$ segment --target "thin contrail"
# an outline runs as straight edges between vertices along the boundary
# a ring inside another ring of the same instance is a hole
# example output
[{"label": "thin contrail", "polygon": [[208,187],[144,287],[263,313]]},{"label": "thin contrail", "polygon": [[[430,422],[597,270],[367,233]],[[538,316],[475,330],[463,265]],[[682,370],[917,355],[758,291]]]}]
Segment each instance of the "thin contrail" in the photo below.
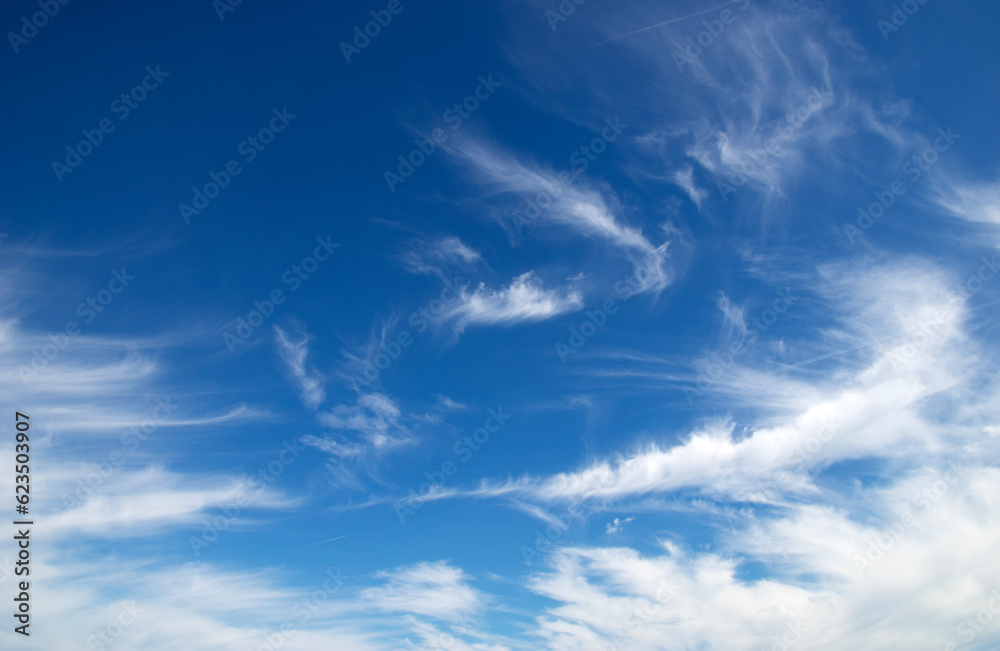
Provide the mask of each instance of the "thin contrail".
[{"label": "thin contrail", "polygon": [[614,37],[598,43],[589,47],[596,47],[645,31],[688,19],[702,14],[712,12],[731,4],[742,1],[743,0],[730,0],[730,1],[709,9],[696,12],[689,15],[672,19],[659,23],[638,29],[631,32]]},{"label": "thin contrail", "polygon": [[348,537],[345,535],[341,536],[322,541],[305,545],[302,547],[312,546],[342,539]]},{"label": "thin contrail", "polygon": [[[790,369],[799,368],[813,363],[819,361],[869,347],[873,347],[875,345],[870,343],[866,343],[858,346],[821,355],[798,363],[792,364],[776,363],[780,366]],[[888,337],[876,340],[875,344],[888,340]]]}]

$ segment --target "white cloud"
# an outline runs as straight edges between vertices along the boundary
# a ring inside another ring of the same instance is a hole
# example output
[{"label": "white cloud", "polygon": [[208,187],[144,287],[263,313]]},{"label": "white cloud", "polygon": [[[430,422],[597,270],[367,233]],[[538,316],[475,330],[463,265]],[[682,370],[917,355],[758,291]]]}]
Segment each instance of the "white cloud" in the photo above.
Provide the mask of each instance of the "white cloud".
[{"label": "white cloud", "polygon": [[616,533],[622,530],[625,524],[634,521],[635,517],[627,517],[625,518],[615,518],[612,522],[606,523],[606,533],[611,534]]},{"label": "white cloud", "polygon": [[722,292],[717,302],[718,309],[723,313],[724,321],[730,335],[737,331],[741,338],[746,334],[747,328],[745,314],[745,309],[741,306],[736,306],[728,296]]},{"label": "white cloud", "polygon": [[303,330],[300,337],[296,340],[290,339],[286,332],[278,326],[273,326],[279,354],[284,362],[289,373],[298,386],[304,404],[311,409],[316,409],[321,405],[325,397],[324,385],[326,380],[321,374],[307,366],[308,351],[308,344],[313,338]]},{"label": "white cloud", "polygon": [[380,393],[368,393],[360,396],[354,405],[339,405],[328,411],[320,412],[317,417],[324,426],[336,430],[355,432],[361,434],[366,444],[364,446],[348,442],[340,443],[326,439],[307,437],[304,442],[344,457],[356,456],[368,450],[383,451],[412,443],[414,440],[406,420],[396,403],[387,395]]},{"label": "white cloud", "polygon": [[397,257],[405,269],[410,273],[443,276],[443,270],[446,265],[457,265],[461,267],[468,267],[475,264],[481,260],[481,254],[455,236],[447,236],[432,240],[423,239],[414,241],[409,244],[409,250]]},{"label": "white cloud", "polygon": [[364,590],[360,595],[382,610],[417,614],[447,621],[459,621],[480,610],[485,602],[483,595],[469,585],[469,579],[462,570],[442,561],[432,563],[426,562],[378,573],[377,577],[385,581],[385,585]]},{"label": "white cloud", "polygon": [[674,180],[676,184],[682,188],[696,206],[700,209],[703,202],[708,196],[708,192],[698,187],[695,183],[693,176],[693,169],[690,165],[679,169],[674,174]]},{"label": "white cloud", "polygon": [[811,594],[804,590],[767,581],[745,584],[736,578],[737,562],[711,554],[690,555],[677,546],[667,544],[664,555],[645,557],[628,548],[563,548],[552,559],[552,571],[536,576],[530,584],[531,589],[558,604],[537,618],[537,634],[546,640],[546,648],[561,651],[613,647],[650,651],[655,649],[726,648],[753,648],[766,642],[769,628],[779,635],[783,623],[781,608],[806,605]]},{"label": "white cloud", "polygon": [[[768,225],[781,216],[798,181],[848,170],[861,178],[880,167],[885,155],[869,163],[871,141],[902,151],[914,137],[900,126],[908,111],[908,104],[855,89],[884,82],[878,66],[868,66],[867,55],[833,10],[810,3],[785,3],[778,7],[743,1],[706,9],[691,2],[662,4],[644,2],[595,8],[573,15],[571,28],[559,30],[559,39],[545,38],[546,25],[536,25],[524,16],[505,47],[539,108],[588,128],[605,116],[628,112],[631,137],[628,143],[615,143],[624,156],[633,156],[629,170],[635,179],[662,181],[681,188],[708,219],[723,219],[725,204]],[[732,20],[703,48],[693,43],[723,9],[732,12]],[[614,73],[622,69],[648,83],[629,83]],[[549,9],[543,0],[528,3],[537,12]],[[864,147],[858,145],[858,133],[874,136]],[[747,202],[733,203],[734,192]],[[694,46],[697,57],[683,54]]]},{"label": "white cloud", "polygon": [[[774,514],[747,518],[724,539],[718,552],[695,551],[673,542],[662,542],[661,554],[644,555],[627,548],[561,547],[549,559],[550,570],[535,576],[529,587],[557,603],[537,618],[537,633],[547,640],[546,648],[573,651],[612,645],[645,651],[699,648],[770,648],[779,643],[805,649],[849,648],[876,649],[888,644],[911,648],[943,648],[948,641],[968,641],[967,633],[978,629],[977,649],[1000,641],[1000,627],[961,625],[982,611],[1000,586],[1000,564],[993,551],[1000,542],[1000,531],[991,524],[1000,513],[1000,471],[967,459],[955,467],[959,472],[918,470],[882,487],[854,496],[844,508],[806,504],[790,505]],[[741,577],[740,566],[747,560],[767,567],[764,578]]]},{"label": "white cloud", "polygon": [[116,467],[104,464],[62,465],[40,472],[36,481],[46,484],[49,497],[39,500],[39,507],[49,514],[39,526],[46,535],[66,539],[74,537],[119,539],[150,536],[173,527],[189,526],[208,521],[215,511],[242,503],[243,517],[233,522],[233,527],[251,523],[254,519],[246,513],[248,509],[287,509],[297,506],[300,502],[272,489],[254,485],[235,477],[208,477],[172,472],[160,467]]},{"label": "white cloud", "polygon": [[[383,634],[353,613],[350,577],[332,573],[342,582],[339,587],[322,568],[316,571],[313,580],[295,588],[276,585],[273,571],[226,571],[204,563],[187,563],[159,566],[147,561],[139,562],[117,557],[83,561],[44,553],[40,547],[33,556],[32,609],[34,616],[29,645],[8,626],[0,632],[0,643],[6,648],[24,648],[66,651],[84,648],[115,648],[163,651],[184,648],[223,651],[234,649],[255,649],[279,641],[282,647],[302,651],[320,651],[334,647],[371,651],[386,651],[389,647],[381,638]],[[60,626],[39,626],[43,621],[60,622]]]},{"label": "white cloud", "polygon": [[955,215],[971,222],[1000,225],[1000,182],[975,184],[952,180],[940,184],[937,190],[939,203]]},{"label": "white cloud", "polygon": [[535,165],[522,162],[505,152],[482,141],[466,137],[455,142],[451,152],[468,164],[473,176],[493,192],[517,195],[522,202],[530,200],[541,207],[538,214],[530,217],[521,214],[518,231],[527,223],[531,228],[536,223],[566,227],[584,237],[600,239],[613,245],[636,266],[642,266],[653,274],[642,291],[658,291],[673,281],[673,271],[667,268],[666,243],[656,245],[650,242],[638,228],[622,223],[617,203],[582,181],[563,181],[557,174]]},{"label": "white cloud", "polygon": [[[197,524],[247,489],[233,476],[180,474],[157,467],[123,468],[77,508],[40,518],[38,532],[53,542],[36,549],[33,603],[39,620],[61,623],[37,630],[37,649],[77,649],[134,594],[144,613],[116,642],[124,649],[255,649],[285,622],[299,629],[287,648],[374,651],[417,646],[463,651],[545,648],[556,651],[626,648],[642,651],[701,648],[822,649],[942,648],[949,640],[992,648],[1000,644],[1000,619],[995,616],[968,641],[961,624],[979,613],[1000,587],[1000,429],[1000,392],[995,371],[994,330],[976,318],[956,281],[973,274],[980,263],[954,274],[922,260],[897,259],[889,264],[825,264],[807,278],[815,323],[737,360],[704,388],[701,400],[720,417],[684,430],[649,434],[631,449],[591,459],[579,468],[464,491],[455,486],[430,492],[426,499],[503,496],[524,512],[554,525],[553,502],[591,502],[600,513],[628,504],[650,521],[671,499],[687,507],[660,521],[660,539],[639,549],[562,544],[524,584],[535,595],[533,624],[517,621],[518,643],[474,629],[467,623],[493,602],[462,569],[444,561],[411,564],[375,574],[378,583],[323,603],[306,622],[292,613],[317,586],[278,587],[275,572],[226,572],[201,563],[156,564],[89,555],[88,544],[99,538],[144,537],[142,553],[164,530]],[[844,137],[862,131],[877,135],[894,150],[868,157],[881,163],[919,140],[898,125],[908,110],[905,103],[872,104],[849,86],[836,58],[848,55],[858,70],[872,67],[826,12],[791,3],[777,14],[755,5],[684,73],[703,93],[679,86],[671,55],[699,25],[683,6],[649,5],[633,12],[616,4],[590,14],[598,32],[579,29],[593,44],[609,34],[631,33],[598,53],[609,58],[625,51],[643,85],[627,84],[629,96],[568,76],[553,88],[598,88],[599,100],[578,105],[661,109],[667,96],[685,126],[669,133],[650,123],[645,139],[687,139],[664,149],[655,178],[676,182],[702,210],[711,202],[699,179],[727,180],[735,169],[769,197],[782,196],[816,151],[832,166],[845,154]],[[50,422],[48,431],[95,433],[137,422],[136,395],[161,392],[166,364],[113,338],[81,338],[28,386],[13,371],[23,352],[46,341],[0,320],[0,353],[8,363],[0,381]],[[655,271],[645,289],[660,289],[672,281],[665,244],[654,245],[603,187],[562,183],[556,174],[470,140],[455,147],[490,189],[524,198],[553,197],[538,221],[607,243],[638,268],[643,260]],[[375,391],[316,415],[343,440],[306,436],[302,441],[345,459],[415,441],[414,422],[391,397]],[[577,288],[548,289],[530,272],[499,289],[467,289],[448,319],[459,332],[469,326],[540,321],[582,307]],[[931,188],[941,206],[983,229],[1000,222],[997,185],[953,182]],[[317,410],[324,400],[324,377],[308,367],[308,335],[294,341],[276,327],[279,350],[307,405]],[[481,255],[456,237],[434,241],[404,263],[411,272],[438,273],[444,265],[477,265]],[[38,506],[47,513],[46,493],[65,490],[98,469],[97,465],[58,463],[58,445],[38,472]],[[603,371],[678,387],[678,373],[662,371],[670,350],[626,359],[595,355],[603,364],[627,361],[635,366]],[[198,426],[261,418],[265,413],[248,406],[172,421],[173,426]],[[779,121],[816,87],[836,94],[789,132]],[[717,303],[728,338],[747,332],[747,310],[722,294]],[[560,39],[591,19],[583,10],[550,42],[581,60],[587,53]],[[301,503],[275,491],[255,491],[255,506],[280,510]],[[703,542],[700,534],[725,512],[742,516],[727,532]],[[612,535],[635,518],[615,518],[603,530]],[[9,628],[2,630],[0,645],[14,646]],[[564,67],[551,65],[541,75],[564,75]],[[757,257],[761,269],[775,260]],[[442,410],[458,406],[441,398]]]},{"label": "white cloud", "polygon": [[[676,445],[668,437],[572,472],[484,485],[466,493],[457,490],[444,498],[462,495],[519,497],[540,502],[597,500],[612,503],[686,490],[725,499],[781,504],[790,499],[817,497],[816,475],[835,463],[860,459],[883,459],[909,467],[937,459],[941,454],[956,453],[983,431],[972,427],[940,427],[925,409],[929,395],[960,405],[982,404],[993,394],[964,390],[962,381],[980,371],[975,344],[962,329],[969,315],[961,294],[950,276],[922,261],[913,260],[884,265],[827,265],[820,269],[822,291],[837,319],[818,327],[823,340],[854,349],[865,343],[861,360],[847,360],[820,375],[794,374],[756,358],[738,361],[709,388],[725,404],[745,404],[756,411],[763,424],[746,426],[737,434],[734,421],[718,420],[698,428]],[[785,342],[792,355],[812,356],[816,333],[803,333],[799,340]]]},{"label": "white cloud", "polygon": [[537,322],[580,309],[583,305],[582,295],[577,290],[557,290],[544,288],[532,273],[528,272],[519,276],[507,287],[497,290],[490,290],[482,282],[474,291],[462,290],[458,302],[444,313],[442,320],[451,322],[456,331],[462,333],[467,326],[506,325],[523,322]]}]

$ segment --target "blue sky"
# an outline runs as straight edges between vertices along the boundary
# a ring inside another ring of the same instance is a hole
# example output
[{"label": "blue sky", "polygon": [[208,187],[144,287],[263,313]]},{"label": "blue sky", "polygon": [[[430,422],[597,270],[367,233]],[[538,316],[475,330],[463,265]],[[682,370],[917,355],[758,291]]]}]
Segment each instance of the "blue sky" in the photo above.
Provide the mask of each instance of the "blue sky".
[{"label": "blue sky", "polygon": [[[109,6],[18,1],[3,9],[4,147],[0,170],[0,343],[4,413],[27,412],[32,418],[32,635],[0,630],[4,648],[474,650],[991,649],[1000,644],[1000,437],[997,364],[1000,213],[996,5],[988,2],[618,2],[582,1],[306,3],[292,6],[226,0]],[[12,594],[14,545],[0,549],[0,583]],[[15,453],[11,426],[0,457],[8,469]],[[3,494],[14,494],[14,475],[3,472]]]}]

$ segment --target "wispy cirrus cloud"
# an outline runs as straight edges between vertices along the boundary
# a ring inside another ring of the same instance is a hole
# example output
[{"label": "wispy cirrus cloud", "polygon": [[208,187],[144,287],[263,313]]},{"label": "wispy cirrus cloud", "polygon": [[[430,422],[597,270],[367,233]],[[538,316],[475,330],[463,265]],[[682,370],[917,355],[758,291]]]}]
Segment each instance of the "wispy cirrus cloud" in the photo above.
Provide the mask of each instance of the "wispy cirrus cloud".
[{"label": "wispy cirrus cloud", "polygon": [[[983,431],[977,427],[941,426],[926,408],[930,396],[968,408],[981,404],[995,387],[972,393],[960,389],[965,378],[984,373],[967,330],[972,315],[950,276],[919,261],[857,268],[851,264],[823,268],[825,296],[835,304],[840,320],[823,328],[836,334],[839,343],[863,343],[861,360],[829,360],[827,372],[837,378],[834,382],[808,374],[789,374],[785,369],[756,358],[739,361],[713,389],[725,404],[745,403],[765,425],[737,429],[733,420],[714,420],[673,445],[664,438],[614,458],[597,461],[579,470],[538,478],[524,477],[499,483],[485,482],[476,489],[443,491],[428,498],[435,500],[466,496],[526,499],[542,504],[594,502],[609,505],[639,501],[651,495],[691,492],[721,500],[782,504],[790,500],[818,498],[823,493],[819,479],[830,466],[866,458],[913,469],[960,453]],[[812,354],[812,344],[805,338],[806,353]],[[801,344],[791,341],[793,352]]]},{"label": "wispy cirrus cloud", "polygon": [[515,278],[509,286],[496,290],[488,289],[483,282],[473,291],[463,288],[456,304],[445,312],[441,320],[452,324],[456,332],[460,333],[470,326],[509,325],[542,321],[583,308],[583,297],[579,291],[570,289],[562,290],[544,288],[531,271]]},{"label": "wispy cirrus cloud", "polygon": [[937,202],[955,215],[970,222],[993,225],[1000,225],[1000,182],[986,183],[968,182],[954,179],[950,179],[939,183],[936,188]]},{"label": "wispy cirrus cloud", "polygon": [[419,239],[411,241],[407,245],[408,250],[398,256],[398,260],[408,272],[415,274],[422,274],[443,276],[443,269],[448,266],[456,266],[463,268],[474,265],[483,259],[480,253],[457,237],[449,235],[433,239]]},{"label": "wispy cirrus cloud", "polygon": [[411,429],[411,419],[405,416],[392,398],[382,393],[367,393],[359,396],[354,404],[343,404],[318,413],[317,418],[323,426],[348,436],[339,440],[309,436],[302,439],[305,443],[341,457],[354,457],[370,452],[383,452],[411,444],[416,441]]},{"label": "wispy cirrus cloud", "polygon": [[[85,495],[75,507],[47,516],[46,530],[53,536],[109,539],[146,537],[174,528],[194,525],[207,520],[221,508],[231,508],[239,502],[243,503],[242,509],[269,510],[285,510],[299,506],[302,501],[267,487],[250,485],[238,477],[202,477],[174,472],[161,467],[150,466],[135,469],[123,468],[103,478],[98,488]],[[58,473],[43,473],[40,478],[52,487],[55,495],[72,495],[78,488],[78,484],[95,476],[102,477],[97,466],[62,466]],[[245,517],[236,524],[250,524],[253,518]]]},{"label": "wispy cirrus cloud", "polygon": [[[540,205],[540,213],[529,220],[534,224],[544,224],[567,229],[580,236],[606,242],[614,247],[616,251],[637,266],[641,265],[654,271],[653,278],[644,290],[660,290],[673,280],[673,271],[667,267],[664,243],[653,243],[643,234],[641,229],[625,223],[620,214],[621,208],[617,200],[578,177],[575,181],[534,163],[524,162],[509,153],[479,137],[469,136],[455,142],[449,151],[463,164],[472,178],[482,184],[490,194],[513,196],[521,201],[534,200]],[[500,217],[506,228],[509,214]]]},{"label": "wispy cirrus cloud", "polygon": [[279,354],[286,366],[287,371],[298,386],[304,404],[311,409],[316,409],[322,404],[325,398],[325,378],[315,370],[308,366],[308,344],[313,338],[304,330],[300,330],[298,339],[292,339],[285,330],[277,326],[273,326],[274,332]]},{"label": "wispy cirrus cloud", "polygon": [[464,571],[444,561],[420,563],[377,573],[376,578],[383,580],[383,585],[361,591],[361,597],[369,601],[380,610],[410,613],[447,621],[458,621],[482,609],[486,602],[485,595],[469,585],[470,579]]}]

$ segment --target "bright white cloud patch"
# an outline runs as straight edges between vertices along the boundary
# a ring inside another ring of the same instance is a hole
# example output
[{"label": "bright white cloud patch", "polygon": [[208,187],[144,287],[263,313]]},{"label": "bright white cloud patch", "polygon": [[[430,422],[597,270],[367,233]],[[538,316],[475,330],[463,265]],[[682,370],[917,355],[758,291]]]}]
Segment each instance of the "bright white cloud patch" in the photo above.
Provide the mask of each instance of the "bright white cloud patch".
[{"label": "bright white cloud patch", "polygon": [[546,320],[580,308],[583,304],[582,296],[578,291],[571,289],[562,290],[547,289],[529,272],[514,279],[509,286],[496,290],[490,290],[482,283],[474,290],[463,290],[457,305],[447,311],[444,318],[453,323],[456,331],[462,333],[468,326],[509,325],[521,322],[529,323]]},{"label": "bright white cloud patch", "polygon": [[605,528],[608,534],[616,533],[622,530],[626,524],[634,520],[634,517],[628,517],[626,518],[616,518],[611,522],[607,523]]}]

